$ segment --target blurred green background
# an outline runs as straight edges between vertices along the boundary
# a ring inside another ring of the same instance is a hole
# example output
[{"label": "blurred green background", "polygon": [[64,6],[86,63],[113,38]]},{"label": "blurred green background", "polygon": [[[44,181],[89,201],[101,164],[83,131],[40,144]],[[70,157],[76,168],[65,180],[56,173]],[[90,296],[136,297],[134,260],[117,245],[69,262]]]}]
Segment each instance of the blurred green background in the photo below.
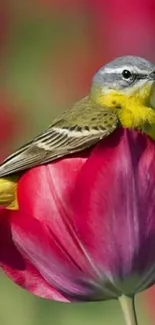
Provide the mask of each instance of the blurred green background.
[{"label": "blurred green background", "polygon": [[[109,0],[108,3],[100,0],[1,0],[0,5],[0,149],[0,159],[2,159],[19,145],[45,129],[56,115],[73,104],[77,100],[86,94],[89,90],[92,75],[103,64],[118,55],[131,54],[140,55],[155,61],[155,39],[154,35],[155,27],[155,5],[154,0],[134,1]],[[62,325],[125,324],[117,302],[112,302],[81,304],[62,304],[37,298],[13,284],[8,278],[0,273],[0,324],[5,325]],[[154,324],[154,310],[153,306],[155,294],[153,290],[137,297],[137,307],[140,324]]]},{"label": "blurred green background", "polygon": [[[96,303],[91,303],[67,304],[50,301],[35,297],[28,293],[24,290],[19,288],[8,279],[1,274],[1,279],[0,287],[1,285],[0,302],[0,324],[7,325],[43,325],[83,325],[116,325],[114,324],[124,325],[124,319],[118,302],[112,301]],[[151,324],[151,319],[149,319],[149,315],[143,307],[143,293],[137,296],[136,302],[139,324],[142,325],[147,325]]]}]

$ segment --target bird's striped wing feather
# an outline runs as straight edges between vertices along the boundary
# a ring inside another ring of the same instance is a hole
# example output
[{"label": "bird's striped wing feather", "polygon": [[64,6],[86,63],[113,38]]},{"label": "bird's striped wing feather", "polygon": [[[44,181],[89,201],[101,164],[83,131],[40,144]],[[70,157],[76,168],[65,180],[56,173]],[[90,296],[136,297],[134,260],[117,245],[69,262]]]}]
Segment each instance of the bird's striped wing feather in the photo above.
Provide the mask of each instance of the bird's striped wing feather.
[{"label": "bird's striped wing feather", "polygon": [[46,163],[67,155],[81,151],[93,145],[105,137],[106,137],[116,129],[118,121],[114,113],[112,116],[113,120],[110,126],[108,125],[103,127],[101,126],[98,127],[94,126],[88,127],[87,125],[79,127],[79,125],[72,126],[65,126],[65,123],[62,127],[61,119],[59,120],[50,127],[42,134],[35,138],[30,142],[25,145],[18,150],[7,158],[0,166],[0,177],[6,176],[10,174],[18,172],[32,167]]}]

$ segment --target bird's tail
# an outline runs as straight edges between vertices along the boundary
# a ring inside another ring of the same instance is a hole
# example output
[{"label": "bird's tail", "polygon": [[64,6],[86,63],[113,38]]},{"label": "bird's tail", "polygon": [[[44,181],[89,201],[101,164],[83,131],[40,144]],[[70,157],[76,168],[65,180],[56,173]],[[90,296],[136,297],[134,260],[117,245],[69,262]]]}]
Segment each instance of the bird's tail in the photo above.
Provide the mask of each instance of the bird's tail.
[{"label": "bird's tail", "polygon": [[18,208],[17,192],[18,176],[7,176],[9,177],[1,178],[0,179],[0,206],[2,206],[8,209],[15,210],[19,209]]}]

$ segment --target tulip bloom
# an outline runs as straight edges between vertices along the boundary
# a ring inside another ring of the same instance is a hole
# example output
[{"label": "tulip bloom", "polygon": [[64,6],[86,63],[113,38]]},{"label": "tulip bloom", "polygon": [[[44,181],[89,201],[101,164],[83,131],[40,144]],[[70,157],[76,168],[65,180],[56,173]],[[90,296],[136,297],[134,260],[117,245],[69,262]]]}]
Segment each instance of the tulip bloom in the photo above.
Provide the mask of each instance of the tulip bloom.
[{"label": "tulip bloom", "polygon": [[0,263],[3,269],[16,283],[39,296],[66,302],[79,301],[95,301],[119,298],[121,295],[132,296],[152,285],[155,281],[155,172],[155,143],[145,135],[136,132],[119,129],[110,136],[89,150],[37,167],[25,172],[21,177],[18,184],[18,201],[19,207],[18,211],[2,210],[0,216]]}]

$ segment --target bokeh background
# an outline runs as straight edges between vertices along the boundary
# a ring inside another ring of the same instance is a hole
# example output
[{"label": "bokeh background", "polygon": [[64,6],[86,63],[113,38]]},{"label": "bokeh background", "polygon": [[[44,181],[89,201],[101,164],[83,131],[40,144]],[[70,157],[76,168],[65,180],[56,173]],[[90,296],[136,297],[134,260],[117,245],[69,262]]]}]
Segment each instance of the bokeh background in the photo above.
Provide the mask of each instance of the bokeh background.
[{"label": "bokeh background", "polygon": [[[0,160],[25,141],[44,130],[56,115],[73,104],[77,100],[88,93],[92,75],[101,65],[119,55],[130,54],[141,55],[155,62],[155,0],[132,0],[128,1],[120,0],[25,0],[0,0]],[[81,304],[62,304],[37,298],[13,284],[10,280],[1,273],[0,278],[0,325],[74,325],[125,324],[117,302],[113,302]],[[136,302],[140,324],[145,325],[155,324],[155,289],[153,288],[138,296]]]}]

